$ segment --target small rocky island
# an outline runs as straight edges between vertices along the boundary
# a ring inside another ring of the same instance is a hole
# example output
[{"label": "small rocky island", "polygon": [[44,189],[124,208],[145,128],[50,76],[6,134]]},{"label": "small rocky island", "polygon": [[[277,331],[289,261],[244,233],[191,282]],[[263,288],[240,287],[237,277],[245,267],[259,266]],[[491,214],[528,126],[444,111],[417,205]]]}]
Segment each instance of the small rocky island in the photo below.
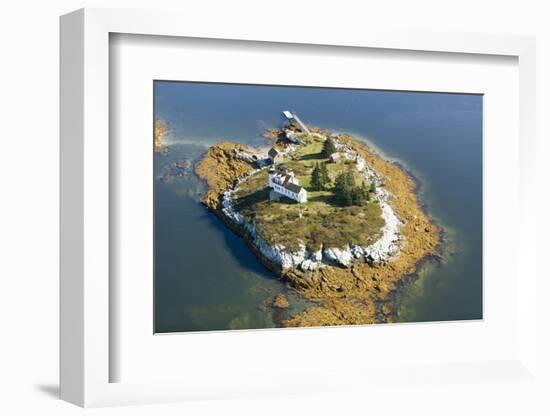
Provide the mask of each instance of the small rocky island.
[{"label": "small rocky island", "polygon": [[[273,140],[272,148],[260,150],[229,142],[224,142],[211,147],[195,167],[196,174],[208,183],[208,191],[201,201],[231,229],[243,238],[264,266],[288,283],[288,287],[316,304],[283,321],[283,327],[362,324],[392,321],[394,315],[391,298],[402,280],[414,273],[421,262],[437,254],[441,236],[440,230],[423,210],[417,197],[415,180],[398,164],[385,160],[364,144],[345,134],[333,134],[328,131],[305,125],[295,114],[284,111],[289,123],[282,128],[269,130],[265,135]],[[276,303],[281,307],[283,296]]]},{"label": "small rocky island", "polygon": [[168,128],[166,124],[161,120],[155,120],[154,127],[154,149],[155,153],[165,153],[167,150],[166,146],[163,142],[163,136],[168,132]]}]

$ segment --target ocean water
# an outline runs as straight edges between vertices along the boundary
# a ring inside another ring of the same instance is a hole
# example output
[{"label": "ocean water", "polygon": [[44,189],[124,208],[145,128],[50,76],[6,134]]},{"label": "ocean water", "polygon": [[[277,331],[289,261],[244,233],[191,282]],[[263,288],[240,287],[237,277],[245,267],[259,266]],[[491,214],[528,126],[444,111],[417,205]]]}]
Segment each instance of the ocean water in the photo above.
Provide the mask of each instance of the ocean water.
[{"label": "ocean water", "polygon": [[[285,289],[284,285],[263,268],[241,239],[230,231],[198,202],[206,185],[193,174],[192,168],[176,171],[172,164],[183,159],[188,160],[192,166],[210,146],[221,141],[230,140],[253,146],[266,146],[266,141],[259,134],[266,128],[283,126],[282,110],[295,111],[305,123],[337,132],[347,132],[371,145],[385,157],[400,163],[420,181],[419,195],[427,211],[446,230],[442,261],[427,262],[394,296],[398,322],[416,322],[481,319],[482,312],[482,96],[478,95],[218,84],[155,81],[155,117],[166,122],[170,129],[166,137],[169,153],[155,156],[155,332],[266,328],[278,326],[280,320],[312,304]],[[291,310],[276,313],[266,305],[281,290],[290,297]]]}]

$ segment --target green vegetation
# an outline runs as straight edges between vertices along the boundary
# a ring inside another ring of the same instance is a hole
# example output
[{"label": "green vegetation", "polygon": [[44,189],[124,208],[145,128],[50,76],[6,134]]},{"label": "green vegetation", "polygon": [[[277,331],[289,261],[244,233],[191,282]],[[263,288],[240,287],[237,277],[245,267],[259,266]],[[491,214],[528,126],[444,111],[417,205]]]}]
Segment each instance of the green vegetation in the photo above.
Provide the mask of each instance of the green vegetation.
[{"label": "green vegetation", "polygon": [[[250,221],[255,223],[257,230],[269,244],[280,244],[291,250],[297,250],[302,243],[311,251],[316,251],[323,245],[330,247],[343,247],[348,244],[370,245],[381,236],[381,229],[384,224],[379,204],[369,198],[370,183],[355,169],[355,162],[345,160],[337,163],[328,163],[323,151],[326,140],[313,136],[306,136],[304,145],[291,154],[287,155],[282,162],[293,171],[300,183],[308,192],[308,202],[301,204],[283,197],[277,200],[270,200],[270,192],[267,186],[267,171],[263,170],[253,175],[244,181],[233,195],[236,209]],[[350,205],[342,203],[338,200],[338,188],[341,181],[345,184],[345,189],[351,188]]]},{"label": "green vegetation", "polygon": [[335,179],[334,194],[335,199],[340,205],[344,206],[361,205],[370,200],[370,194],[364,182],[359,185],[356,184],[355,177],[351,171],[350,171],[339,174]]},{"label": "green vegetation", "polygon": [[249,178],[240,185],[234,194],[234,198],[238,199],[256,192],[257,190],[261,190],[265,187],[268,180],[268,174],[267,170],[261,170]]},{"label": "green vegetation", "polygon": [[363,206],[341,207],[335,207],[327,203],[321,202],[298,204],[286,199],[270,201],[268,195],[264,194],[260,200],[256,199],[263,191],[253,192],[253,198],[257,200],[252,204],[242,204],[237,200],[237,209],[250,221],[254,221],[257,229],[264,239],[270,244],[280,244],[291,250],[297,250],[300,244],[304,244],[309,251],[318,251],[322,244],[329,247],[343,247],[347,244],[369,245],[375,242],[381,235],[381,228],[384,224],[379,204],[373,202]]},{"label": "green vegetation", "polygon": [[323,150],[322,152],[324,157],[328,158],[332,154],[336,152],[337,151],[335,145],[333,141],[329,136],[328,138],[326,138],[323,144]]},{"label": "green vegetation", "polygon": [[[344,161],[336,163],[328,163],[322,152],[325,140],[317,137],[308,136],[306,139],[306,144],[298,149],[287,157],[283,162],[286,166],[294,172],[300,183],[308,192],[308,200],[312,201],[321,200],[327,201],[332,198],[333,194],[331,188],[331,184],[333,184],[335,179],[338,174],[349,170],[350,167],[356,164],[351,161]],[[316,164],[325,165],[321,168],[324,169],[328,175],[328,180],[324,189],[318,189],[312,181],[313,171]],[[355,170],[356,182],[360,183],[365,180],[360,173]]]},{"label": "green vegetation", "polygon": [[326,163],[322,163],[317,162],[311,174],[311,187],[313,190],[320,191],[326,190],[331,184],[331,179],[327,168]]}]

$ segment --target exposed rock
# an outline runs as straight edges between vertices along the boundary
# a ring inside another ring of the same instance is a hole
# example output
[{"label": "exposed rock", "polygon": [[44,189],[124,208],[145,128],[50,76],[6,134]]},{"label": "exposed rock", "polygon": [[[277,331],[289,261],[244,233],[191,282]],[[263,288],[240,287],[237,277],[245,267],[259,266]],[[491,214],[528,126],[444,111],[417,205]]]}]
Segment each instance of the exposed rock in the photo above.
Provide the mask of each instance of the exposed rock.
[{"label": "exposed rock", "polygon": [[333,248],[323,248],[323,256],[330,262],[336,263],[342,266],[347,267],[351,266],[352,259],[353,257],[349,248],[345,249]]},{"label": "exposed rock", "polygon": [[389,246],[388,250],[388,254],[391,256],[396,256],[399,252],[399,247],[397,244],[393,244]]},{"label": "exposed rock", "polygon": [[166,124],[161,120],[155,120],[154,127],[154,149],[155,153],[166,153],[166,147],[163,141],[164,135],[168,132],[168,128]]},{"label": "exposed rock", "polygon": [[310,257],[312,261],[321,262],[322,260],[322,248],[315,252],[311,253],[311,257]]},{"label": "exposed rock", "polygon": [[390,303],[386,303],[382,305],[381,310],[384,315],[390,315],[392,312],[392,307]]},{"label": "exposed rock", "polygon": [[369,302],[355,303],[346,301],[346,299],[331,299],[324,302],[322,306],[311,307],[307,309],[301,314],[283,322],[284,327],[292,327],[342,325],[367,324],[371,324],[375,322],[376,311],[373,302]]},{"label": "exposed rock", "polygon": [[179,169],[186,170],[190,167],[191,164],[189,160],[185,159],[182,159],[176,163],[176,167]]},{"label": "exposed rock", "polygon": [[255,165],[261,168],[271,164],[271,162],[267,154],[252,153],[247,151],[237,150],[235,154],[236,159],[242,160],[252,165]]},{"label": "exposed rock", "polygon": [[364,170],[366,165],[364,159],[358,156],[356,159],[356,167],[358,171],[360,171]]},{"label": "exposed rock", "polygon": [[236,151],[235,157],[238,159],[242,160],[251,164],[256,162],[257,158],[252,154],[248,152],[244,151]]},{"label": "exposed rock", "polygon": [[300,265],[300,269],[305,272],[309,271],[313,271],[320,267],[320,262],[314,261],[309,259],[305,259]]},{"label": "exposed rock", "polygon": [[357,245],[352,245],[351,248],[351,254],[352,254],[354,258],[358,259],[364,256],[364,251],[362,247]]},{"label": "exposed rock", "polygon": [[[396,216],[393,210],[387,202],[383,200],[384,196],[380,196],[380,205],[385,223],[382,229],[382,234],[381,238],[371,245],[367,247],[363,248],[365,258],[369,264],[379,264],[380,262],[388,260],[390,257],[395,256],[399,253],[399,248],[398,243],[400,239],[399,231],[402,224],[401,220]],[[377,188],[377,193],[379,192]]]},{"label": "exposed rock", "polygon": [[265,138],[270,140],[275,141],[281,137],[282,133],[280,129],[272,128],[271,129],[267,129],[263,131],[261,135]]},{"label": "exposed rock", "polygon": [[229,142],[223,142],[211,147],[206,154],[195,166],[195,173],[201,178],[206,180],[208,184],[208,193],[203,197],[202,202],[209,208],[214,210],[219,207],[219,197],[225,191],[232,188],[236,180],[255,168],[249,163],[234,157],[234,150],[246,150],[245,146]]}]

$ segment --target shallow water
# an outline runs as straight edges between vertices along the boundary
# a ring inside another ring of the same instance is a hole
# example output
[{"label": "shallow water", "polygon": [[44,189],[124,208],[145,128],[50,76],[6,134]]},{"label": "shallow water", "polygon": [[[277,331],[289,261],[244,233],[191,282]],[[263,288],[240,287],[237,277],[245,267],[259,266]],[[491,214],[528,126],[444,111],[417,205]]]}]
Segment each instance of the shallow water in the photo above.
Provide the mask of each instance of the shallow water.
[{"label": "shallow water", "polygon": [[[417,278],[400,290],[395,299],[398,313],[397,322],[481,319],[482,302],[482,97],[476,95],[390,92],[377,91],[155,82],[155,116],[169,123],[169,154],[155,156],[156,184],[155,223],[155,319],[157,332],[177,332],[199,330],[261,328],[277,326],[272,310],[264,305],[285,287],[263,268],[241,239],[230,231],[198,202],[205,186],[189,169],[180,177],[160,180],[175,160],[187,159],[194,163],[210,145],[225,140],[231,140],[254,146],[265,146],[267,142],[259,135],[264,128],[283,126],[282,110],[295,110],[305,123],[337,131],[345,131],[367,141],[387,157],[403,164],[421,183],[420,196],[428,211],[446,231],[443,262],[424,264]],[[310,303],[289,293],[292,313],[302,310]]]}]

